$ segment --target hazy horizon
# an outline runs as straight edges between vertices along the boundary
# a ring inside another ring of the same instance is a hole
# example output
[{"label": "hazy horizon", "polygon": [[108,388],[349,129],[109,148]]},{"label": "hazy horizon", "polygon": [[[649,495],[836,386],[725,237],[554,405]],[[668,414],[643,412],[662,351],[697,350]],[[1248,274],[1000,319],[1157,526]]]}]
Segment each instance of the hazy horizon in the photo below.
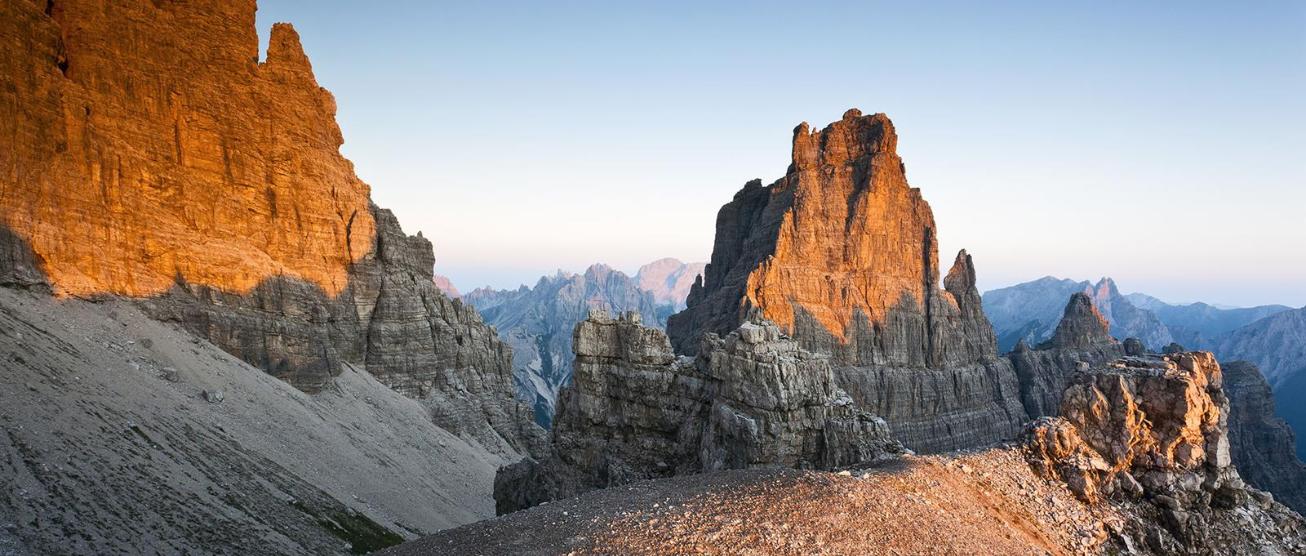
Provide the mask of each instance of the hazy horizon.
[{"label": "hazy horizon", "polygon": [[821,127],[851,108],[887,113],[895,122],[909,179],[934,207],[945,268],[959,248],[974,254],[981,291],[1052,275],[1084,281],[1110,275],[1125,292],[1142,292],[1172,302],[1306,306],[1306,230],[1298,216],[1306,203],[1306,3],[1047,6],[1037,4],[900,6],[758,4],[748,10],[719,5],[664,3],[643,6],[573,3],[558,5],[389,3],[384,10],[362,3],[263,0],[257,16],[261,38],[276,20],[295,24],[320,84],[335,94],[348,157],[380,206],[394,210],[408,234],[420,231],[435,243],[437,270],[466,292],[476,287],[514,288],[560,269],[577,272],[598,261],[626,272],[660,257],[702,262],[710,256],[716,211],[749,179],[779,179],[789,162],[791,129],[802,120]]}]

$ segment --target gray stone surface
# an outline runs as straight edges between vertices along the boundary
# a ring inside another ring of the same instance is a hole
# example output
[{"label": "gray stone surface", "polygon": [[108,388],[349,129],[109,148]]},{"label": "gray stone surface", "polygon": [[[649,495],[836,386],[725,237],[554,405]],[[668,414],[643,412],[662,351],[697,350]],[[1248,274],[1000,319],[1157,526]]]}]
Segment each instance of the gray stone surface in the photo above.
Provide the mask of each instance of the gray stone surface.
[{"label": "gray stone surface", "polygon": [[[0,554],[349,554],[351,541],[361,550],[493,516],[491,493],[495,469],[511,460],[433,424],[427,407],[384,386],[372,375],[348,363],[327,389],[310,396],[173,325],[154,321],[129,302],[111,299],[94,303],[0,288]],[[206,403],[204,392],[223,392],[222,403]]]},{"label": "gray stone surface", "polygon": [[176,323],[238,357],[309,393],[327,388],[347,363],[357,365],[400,393],[424,402],[436,424],[506,456],[526,454],[545,445],[545,432],[534,424],[530,408],[513,396],[511,350],[468,304],[446,296],[433,284],[433,256],[430,242],[421,236],[406,236],[390,211],[372,207],[378,229],[372,251],[350,267],[348,287],[333,299],[317,288],[292,278],[278,278],[266,281],[245,296],[180,282],[165,295],[138,301],[141,307],[155,319]]},{"label": "gray stone surface", "polygon": [[1027,413],[1032,417],[1056,415],[1061,405],[1062,396],[1075,374],[1091,368],[1100,368],[1109,362],[1125,355],[1124,347],[1108,334],[1108,324],[1085,293],[1076,293],[1071,295],[1054,335],[1051,339],[1032,349],[1022,341],[1007,356],[1020,380],[1020,399]]},{"label": "gray stone surface", "polygon": [[576,326],[574,345],[576,356],[574,383],[563,390],[553,430],[553,453],[546,461],[526,461],[501,470],[494,489],[499,511],[505,513],[554,499],[643,479],[717,470],[764,467],[829,468],[867,464],[901,451],[884,420],[857,409],[851,398],[838,389],[827,358],[808,353],[771,323],[746,323],[724,338],[708,334],[696,358],[676,358],[663,331],[642,326],[633,313],[614,318],[598,311]]}]

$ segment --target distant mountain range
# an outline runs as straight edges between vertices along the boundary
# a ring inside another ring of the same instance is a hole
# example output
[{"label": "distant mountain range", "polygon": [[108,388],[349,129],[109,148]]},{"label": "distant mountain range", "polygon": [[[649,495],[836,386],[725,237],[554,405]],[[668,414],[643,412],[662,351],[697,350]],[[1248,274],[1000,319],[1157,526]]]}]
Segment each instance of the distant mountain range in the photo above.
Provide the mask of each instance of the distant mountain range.
[{"label": "distant mountain range", "polygon": [[663,328],[669,316],[684,305],[689,288],[705,263],[685,263],[667,257],[647,264],[633,277],[602,264],[595,264],[579,275],[559,270],[555,275],[541,277],[533,287],[522,286],[515,290],[476,289],[461,297],[463,301],[475,307],[487,322],[497,328],[500,336],[513,350],[514,380],[519,397],[533,405],[537,422],[546,428],[550,426],[559,389],[571,380],[573,363],[572,336],[576,324],[584,320],[591,309],[604,309],[614,313],[633,311],[639,313],[644,324]]},{"label": "distant mountain range", "polygon": [[[1050,338],[1059,320],[1062,308],[1073,293],[1083,292],[1089,295],[1098,309],[1109,321],[1111,334],[1122,340],[1128,337],[1137,337],[1150,349],[1158,351],[1172,341],[1187,348],[1213,351],[1221,361],[1246,360],[1257,365],[1274,390],[1278,413],[1297,431],[1306,429],[1306,374],[1306,308],[1295,309],[1282,305],[1268,305],[1246,308],[1219,306],[1207,303],[1170,304],[1143,293],[1120,294],[1112,278],[1103,278],[1096,283],[1049,277],[990,291],[983,295],[983,307],[997,334],[1000,352],[1011,351],[1021,339],[1032,346]],[[1306,441],[1298,439],[1298,452],[1306,458]]]},{"label": "distant mountain range", "polygon": [[1095,306],[1109,322],[1111,335],[1118,338],[1136,337],[1151,349],[1157,350],[1174,341],[1171,332],[1156,314],[1137,307],[1121,294],[1111,278],[1102,278],[1095,284],[1088,281],[1076,281],[1048,276],[1037,280],[986,292],[983,296],[983,307],[998,337],[999,351],[1010,351],[1021,340],[1033,346],[1052,337],[1069,297],[1075,293],[1084,293],[1092,299]]}]

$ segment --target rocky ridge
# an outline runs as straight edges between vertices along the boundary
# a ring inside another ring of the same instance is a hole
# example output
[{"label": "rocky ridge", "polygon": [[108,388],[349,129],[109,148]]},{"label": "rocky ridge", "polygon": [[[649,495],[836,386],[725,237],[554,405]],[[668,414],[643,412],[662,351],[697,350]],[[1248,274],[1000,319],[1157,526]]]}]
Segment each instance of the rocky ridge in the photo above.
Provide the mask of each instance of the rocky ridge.
[{"label": "rocky ridge", "polygon": [[1007,356],[1019,377],[1021,400],[1028,414],[1032,417],[1057,415],[1061,406],[1062,396],[1074,375],[1090,368],[1098,367],[1125,355],[1125,347],[1109,335],[1107,321],[1086,294],[1078,291],[1070,297],[1053,338],[1032,349],[1021,340]]},{"label": "rocky ridge", "polygon": [[856,409],[850,398],[837,387],[827,358],[808,353],[770,322],[746,323],[724,338],[709,333],[695,358],[676,358],[663,331],[641,325],[637,312],[613,318],[600,310],[576,326],[574,342],[576,361],[573,384],[563,389],[553,430],[552,457],[539,463],[529,460],[501,469],[494,489],[501,514],[590,490],[620,485],[638,480],[709,471],[763,467],[832,468],[871,463],[901,451],[882,419]]},{"label": "rocky ridge", "polygon": [[1063,479],[1073,492],[1091,505],[1108,500],[1130,518],[1114,531],[1112,552],[1181,553],[1230,553],[1291,554],[1306,550],[1306,520],[1261,492],[1246,486],[1232,462],[1228,425],[1229,402],[1222,388],[1222,370],[1210,352],[1190,352],[1164,356],[1128,357],[1077,376],[1064,394],[1059,417],[1042,417],[1027,430],[1029,462],[1044,475]]},{"label": "rocky ridge", "polygon": [[908,185],[902,160],[896,153],[897,135],[891,121],[883,114],[864,116],[855,108],[821,131],[812,131],[805,122],[794,130],[792,162],[786,176],[765,188],[758,179],[749,183],[718,213],[712,259],[688,296],[687,309],[669,318],[667,331],[677,352],[695,354],[705,333],[727,334],[754,316],[774,322],[809,352],[830,356],[838,385],[849,393],[860,408],[887,419],[895,437],[914,450],[937,451],[984,444],[1015,436],[1026,416],[1018,401],[1016,377],[1007,361],[997,357],[993,332],[982,313],[971,256],[960,252],[947,276],[940,281],[936,227],[931,210],[918,191]]}]

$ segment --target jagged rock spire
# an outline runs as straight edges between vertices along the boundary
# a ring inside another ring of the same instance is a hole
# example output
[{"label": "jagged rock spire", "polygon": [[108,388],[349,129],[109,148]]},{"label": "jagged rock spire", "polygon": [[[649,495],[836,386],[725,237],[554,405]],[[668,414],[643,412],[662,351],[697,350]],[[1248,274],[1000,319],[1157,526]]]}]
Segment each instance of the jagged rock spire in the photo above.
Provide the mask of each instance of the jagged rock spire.
[{"label": "jagged rock spire", "polygon": [[1090,298],[1085,293],[1075,293],[1070,298],[1061,321],[1054,334],[1051,343],[1056,348],[1082,348],[1104,343],[1111,343],[1115,340],[1109,335],[1109,326],[1107,320],[1097,309]]}]

